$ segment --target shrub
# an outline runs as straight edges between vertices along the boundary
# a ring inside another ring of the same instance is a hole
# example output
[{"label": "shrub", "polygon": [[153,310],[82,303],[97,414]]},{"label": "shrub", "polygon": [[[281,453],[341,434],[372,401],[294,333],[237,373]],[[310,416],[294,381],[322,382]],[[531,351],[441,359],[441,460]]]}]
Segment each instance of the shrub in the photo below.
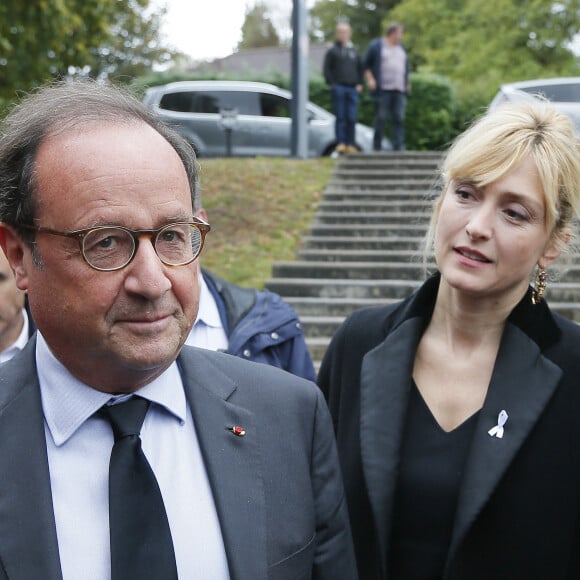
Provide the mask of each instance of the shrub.
[{"label": "shrub", "polygon": [[423,150],[438,150],[446,147],[454,135],[453,127],[456,103],[453,87],[447,78],[436,75],[415,73],[411,75],[411,93],[408,101],[406,119],[406,144],[408,149]]}]

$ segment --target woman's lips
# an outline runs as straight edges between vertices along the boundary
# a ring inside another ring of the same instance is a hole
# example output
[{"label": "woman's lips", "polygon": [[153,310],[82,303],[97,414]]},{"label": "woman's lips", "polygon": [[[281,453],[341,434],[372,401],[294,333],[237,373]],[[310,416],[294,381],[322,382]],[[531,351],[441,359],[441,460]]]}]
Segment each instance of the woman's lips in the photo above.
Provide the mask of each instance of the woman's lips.
[{"label": "woman's lips", "polygon": [[476,262],[484,264],[493,262],[489,258],[480,252],[476,250],[466,247],[457,247],[453,249],[456,253],[470,261]]}]

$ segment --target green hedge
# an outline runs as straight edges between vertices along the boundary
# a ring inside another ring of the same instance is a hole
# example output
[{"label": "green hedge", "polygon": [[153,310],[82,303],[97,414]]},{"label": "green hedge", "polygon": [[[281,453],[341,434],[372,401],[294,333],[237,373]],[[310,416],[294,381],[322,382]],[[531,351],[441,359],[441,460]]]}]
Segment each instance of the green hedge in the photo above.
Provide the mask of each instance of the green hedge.
[{"label": "green hedge", "polygon": [[[411,73],[412,90],[408,101],[406,117],[406,147],[410,150],[433,150],[444,149],[449,143],[466,125],[477,108],[473,102],[463,103],[456,98],[453,87],[448,79],[438,75]],[[180,73],[156,73],[137,79],[131,84],[137,93],[141,94],[147,87],[180,80],[248,80],[266,82],[288,89],[290,85],[289,79],[280,75],[238,76],[201,73],[195,75]],[[319,77],[310,79],[309,88],[309,100],[330,111],[332,110],[330,92],[323,79]],[[372,127],[374,105],[371,97],[366,90],[361,97],[358,121]],[[387,137],[391,129],[387,126]]]},{"label": "green hedge", "polygon": [[454,127],[457,104],[453,88],[449,80],[441,76],[421,74],[411,74],[411,92],[408,103],[406,119],[406,134],[407,148],[418,150],[435,150],[445,148],[455,135]]}]

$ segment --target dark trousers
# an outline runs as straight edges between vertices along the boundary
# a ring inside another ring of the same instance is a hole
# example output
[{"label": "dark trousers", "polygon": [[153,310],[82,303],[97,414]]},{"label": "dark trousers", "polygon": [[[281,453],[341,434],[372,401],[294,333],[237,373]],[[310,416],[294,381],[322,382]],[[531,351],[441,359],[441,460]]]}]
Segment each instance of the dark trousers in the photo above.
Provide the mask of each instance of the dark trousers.
[{"label": "dark trousers", "polygon": [[383,137],[385,124],[388,118],[390,118],[392,129],[392,143],[395,150],[404,150],[404,121],[407,97],[406,93],[393,90],[378,90],[374,97],[375,105],[373,149],[380,152]]},{"label": "dark trousers", "polygon": [[338,144],[355,145],[355,129],[358,107],[359,95],[355,87],[338,84],[333,84],[331,89],[332,103],[333,108],[336,119],[335,126],[336,140]]}]

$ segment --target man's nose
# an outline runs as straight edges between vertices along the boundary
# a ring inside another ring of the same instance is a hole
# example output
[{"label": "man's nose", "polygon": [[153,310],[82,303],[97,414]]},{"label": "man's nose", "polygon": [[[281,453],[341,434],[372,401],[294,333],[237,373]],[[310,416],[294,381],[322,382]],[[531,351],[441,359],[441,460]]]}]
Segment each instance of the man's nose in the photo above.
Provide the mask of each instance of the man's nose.
[{"label": "man's nose", "polygon": [[161,261],[154,248],[152,239],[148,236],[144,235],[139,238],[139,243],[134,257],[131,263],[127,266],[128,272],[125,281],[125,287],[127,291],[134,294],[138,294],[150,300],[154,300],[164,295],[172,286],[170,279],[166,276],[166,267]]}]

